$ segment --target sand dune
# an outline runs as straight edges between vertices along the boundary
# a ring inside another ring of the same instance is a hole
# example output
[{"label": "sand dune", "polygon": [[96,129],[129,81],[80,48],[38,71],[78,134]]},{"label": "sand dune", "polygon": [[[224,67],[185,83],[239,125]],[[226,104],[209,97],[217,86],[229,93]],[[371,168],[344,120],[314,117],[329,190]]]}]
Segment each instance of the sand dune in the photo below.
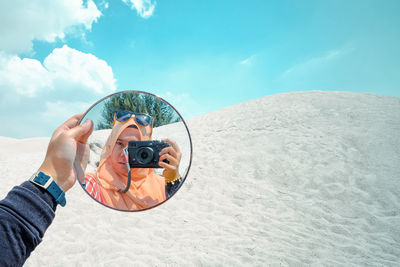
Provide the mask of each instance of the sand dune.
[{"label": "sand dune", "polygon": [[[135,213],[120,212],[105,208],[92,201],[78,185],[67,193],[67,207],[58,209],[56,219],[47,232],[43,241],[27,261],[26,266],[120,266],[124,264],[136,266],[263,266],[267,265],[278,266],[398,266],[400,259],[400,185],[400,99],[361,93],[315,91],[282,94],[265,97],[206,114],[187,121],[193,140],[194,152],[191,170],[185,184],[173,198],[161,206],[145,212]],[[44,156],[48,138],[20,140],[0,137],[0,166],[3,171],[0,197],[4,197],[13,186],[27,179],[40,164]]]}]

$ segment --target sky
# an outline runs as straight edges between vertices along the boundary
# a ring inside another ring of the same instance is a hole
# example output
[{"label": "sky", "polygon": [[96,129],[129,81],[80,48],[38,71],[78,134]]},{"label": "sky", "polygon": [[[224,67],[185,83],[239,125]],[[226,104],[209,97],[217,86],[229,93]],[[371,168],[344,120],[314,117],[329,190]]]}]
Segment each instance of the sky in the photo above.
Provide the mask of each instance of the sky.
[{"label": "sky", "polygon": [[74,114],[84,112],[95,102],[112,93],[125,90],[139,90],[159,95],[175,107],[186,120],[212,111],[261,97],[278,93],[313,90],[366,92],[380,95],[400,97],[400,1],[394,0],[377,1],[373,0],[331,1],[307,0],[275,1],[253,0],[246,1],[134,0],[16,0],[0,2],[0,131],[0,136],[17,138],[48,137],[62,123]]}]

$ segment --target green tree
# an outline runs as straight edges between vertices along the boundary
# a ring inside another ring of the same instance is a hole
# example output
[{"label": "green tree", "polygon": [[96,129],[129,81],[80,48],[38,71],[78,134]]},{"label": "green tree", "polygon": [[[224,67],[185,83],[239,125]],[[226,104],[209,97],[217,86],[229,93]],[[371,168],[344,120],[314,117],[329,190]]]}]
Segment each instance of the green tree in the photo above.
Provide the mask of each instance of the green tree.
[{"label": "green tree", "polygon": [[105,100],[104,107],[102,114],[102,119],[96,126],[96,130],[105,129],[111,129],[114,119],[114,115],[117,110],[124,110],[131,111],[137,113],[144,113],[148,114],[153,117],[154,121],[154,127],[158,127],[167,124],[182,121],[178,115],[172,107],[163,101],[158,98],[151,95],[142,93],[134,92],[129,93],[117,94]]}]

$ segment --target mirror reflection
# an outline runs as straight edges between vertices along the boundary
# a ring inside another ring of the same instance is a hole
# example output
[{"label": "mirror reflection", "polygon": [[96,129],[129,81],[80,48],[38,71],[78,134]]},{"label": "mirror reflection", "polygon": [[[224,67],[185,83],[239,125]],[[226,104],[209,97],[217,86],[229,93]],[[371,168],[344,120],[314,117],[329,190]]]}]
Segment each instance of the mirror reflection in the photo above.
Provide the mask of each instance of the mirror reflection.
[{"label": "mirror reflection", "polygon": [[79,181],[87,193],[98,202],[112,208],[122,210],[135,211],[148,209],[158,205],[171,197],[180,188],[186,177],[190,166],[191,152],[191,144],[189,132],[184,121],[175,109],[161,98],[148,93],[136,91],[127,91],[111,95],[103,99],[91,107],[82,119],[82,123],[89,118],[94,122],[94,131],[89,139],[90,152],[88,165],[85,174],[79,174]]}]

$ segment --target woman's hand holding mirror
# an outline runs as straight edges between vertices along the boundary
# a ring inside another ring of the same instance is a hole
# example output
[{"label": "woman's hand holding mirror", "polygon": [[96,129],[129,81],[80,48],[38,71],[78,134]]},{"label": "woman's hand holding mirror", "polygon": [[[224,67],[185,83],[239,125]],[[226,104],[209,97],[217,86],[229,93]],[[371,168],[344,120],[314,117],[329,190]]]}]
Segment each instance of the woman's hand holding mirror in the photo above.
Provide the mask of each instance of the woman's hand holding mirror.
[{"label": "woman's hand holding mirror", "polygon": [[93,124],[89,119],[81,125],[78,124],[79,120],[83,117],[83,114],[77,114],[69,119],[58,128],[56,129],[51,138],[46,155],[45,159],[39,170],[51,175],[55,181],[60,187],[65,192],[73,186],[76,180],[84,171],[88,162],[89,150],[87,143],[88,138],[93,130]]}]

